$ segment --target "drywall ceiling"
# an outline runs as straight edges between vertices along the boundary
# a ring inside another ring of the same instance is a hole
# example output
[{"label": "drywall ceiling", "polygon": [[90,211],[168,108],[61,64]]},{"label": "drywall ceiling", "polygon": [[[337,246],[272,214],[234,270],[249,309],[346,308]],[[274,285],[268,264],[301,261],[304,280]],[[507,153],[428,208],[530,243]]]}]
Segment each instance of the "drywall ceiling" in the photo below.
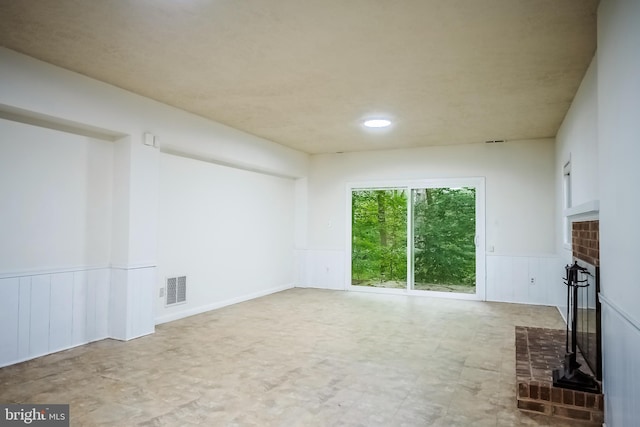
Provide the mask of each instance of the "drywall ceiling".
[{"label": "drywall ceiling", "polygon": [[[526,139],[554,137],[595,52],[597,0],[210,0],[18,0],[0,0],[0,41],[3,46],[305,152],[320,153],[468,143],[494,139]],[[391,129],[375,132],[363,130],[361,119],[384,115],[395,120]]]}]

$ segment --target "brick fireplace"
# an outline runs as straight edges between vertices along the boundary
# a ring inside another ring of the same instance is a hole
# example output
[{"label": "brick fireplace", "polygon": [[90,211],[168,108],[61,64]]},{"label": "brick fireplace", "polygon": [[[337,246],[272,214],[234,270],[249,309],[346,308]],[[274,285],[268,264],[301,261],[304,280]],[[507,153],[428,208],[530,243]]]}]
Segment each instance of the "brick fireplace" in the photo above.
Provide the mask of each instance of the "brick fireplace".
[{"label": "brick fireplace", "polygon": [[572,254],[575,259],[581,260],[598,267],[600,263],[599,256],[599,223],[598,219],[593,221],[572,222]]},{"label": "brick fireplace", "polygon": [[592,275],[586,277],[591,286],[582,290],[581,298],[582,306],[579,306],[579,321],[577,331],[577,343],[584,357],[598,380],[602,380],[601,369],[601,351],[600,304],[597,297],[599,290],[599,268],[600,264],[599,251],[599,220],[575,222],[572,225],[572,252],[573,258],[588,268]]},{"label": "brick fireplace", "polygon": [[[581,422],[580,425],[602,425],[604,418],[603,408],[604,402],[603,394],[568,389],[554,386],[552,371],[561,367],[566,354],[567,332],[563,330],[532,328],[517,326],[516,331],[516,357],[517,405],[521,410],[549,415]],[[601,380],[600,315],[599,304],[597,297],[599,278],[599,220],[572,222],[572,259],[589,269],[583,278],[591,280],[590,286],[581,290],[578,307],[577,345],[580,350],[576,355],[576,359],[581,365],[580,370]]]}]

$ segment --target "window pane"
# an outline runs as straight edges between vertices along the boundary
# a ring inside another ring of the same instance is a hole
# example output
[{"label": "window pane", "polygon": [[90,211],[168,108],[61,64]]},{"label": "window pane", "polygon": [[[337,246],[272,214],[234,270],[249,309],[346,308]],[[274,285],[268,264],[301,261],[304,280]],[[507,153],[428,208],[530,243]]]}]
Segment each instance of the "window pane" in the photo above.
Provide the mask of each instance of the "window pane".
[{"label": "window pane", "polygon": [[407,241],[407,189],[372,189],[370,190],[353,190],[352,198],[352,285],[394,288],[406,288],[407,270],[407,259],[406,255]]},{"label": "window pane", "polygon": [[476,258],[475,237],[476,233],[475,188],[424,188],[412,190],[413,222],[413,255],[414,289],[449,292],[468,293],[475,293],[476,275]]}]

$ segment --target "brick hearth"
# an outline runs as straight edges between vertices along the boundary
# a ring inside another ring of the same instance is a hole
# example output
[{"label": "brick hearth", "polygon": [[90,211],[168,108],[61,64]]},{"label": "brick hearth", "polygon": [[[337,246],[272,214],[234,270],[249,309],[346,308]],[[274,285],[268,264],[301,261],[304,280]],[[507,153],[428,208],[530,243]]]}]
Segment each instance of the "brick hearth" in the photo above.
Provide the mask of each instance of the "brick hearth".
[{"label": "brick hearth", "polygon": [[[517,326],[515,331],[516,337],[516,356],[517,402],[519,409],[582,422],[586,425],[601,425],[603,421],[603,395],[553,387],[552,370],[560,366],[564,358],[566,334],[564,330],[560,330]],[[583,364],[581,369],[589,369],[578,355],[578,361]]]}]

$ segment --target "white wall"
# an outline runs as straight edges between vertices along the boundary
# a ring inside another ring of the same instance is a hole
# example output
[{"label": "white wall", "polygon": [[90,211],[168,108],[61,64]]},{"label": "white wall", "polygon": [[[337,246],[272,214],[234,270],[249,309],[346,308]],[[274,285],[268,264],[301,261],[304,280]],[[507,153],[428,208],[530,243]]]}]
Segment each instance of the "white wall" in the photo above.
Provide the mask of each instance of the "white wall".
[{"label": "white wall", "polygon": [[[205,159],[211,162],[287,177],[305,177],[308,164],[308,155],[91,79],[36,60],[0,47],[0,116],[82,135],[98,135],[111,139],[111,157],[103,159],[94,148],[85,153],[85,171],[91,179],[74,181],[74,165],[49,181],[46,191],[37,188],[38,181],[30,178],[2,187],[0,199],[17,206],[11,213],[14,217],[0,225],[12,234],[12,242],[21,234],[16,253],[7,240],[0,242],[4,265],[0,267],[13,272],[21,269],[44,268],[43,276],[68,273],[71,266],[97,261],[109,264],[107,293],[110,307],[104,315],[108,322],[108,336],[126,340],[153,332],[158,291],[162,280],[157,271],[159,238],[160,150],[143,144],[143,133],[150,132],[158,137],[162,150]],[[92,230],[84,231],[85,245],[80,250],[76,243],[82,236],[79,228],[69,229],[73,216],[80,211],[70,207],[70,215],[59,214],[58,209],[48,209],[47,216],[36,210],[44,230],[29,227],[25,219],[30,214],[21,195],[36,194],[45,198],[59,198],[68,185],[70,191],[79,191],[82,185],[97,185],[90,171],[111,168],[111,207],[103,207],[104,199],[96,200],[98,191],[87,194],[83,211],[92,222],[83,222]],[[293,268],[293,249],[283,268],[281,253],[262,246],[261,263],[278,265],[279,273],[273,275],[274,281],[290,284],[293,278],[284,279],[280,271]],[[25,153],[15,142],[9,142],[8,151],[22,163],[29,161],[33,153]],[[60,239],[62,233],[61,254],[50,251],[52,240]],[[58,154],[73,163],[84,151]],[[237,262],[234,254],[225,254],[219,263],[232,265]],[[14,333],[2,329],[1,342],[14,342]],[[254,292],[250,285],[235,287],[237,293]],[[280,195],[279,190],[258,195],[264,198]],[[52,295],[58,289],[58,281],[50,281]],[[14,296],[14,282],[4,291]],[[273,229],[281,231],[279,219]],[[294,223],[291,219],[289,226],[293,236]],[[33,276],[32,272],[26,272],[25,281]],[[285,215],[293,215],[292,205]],[[104,227],[96,223],[107,219]],[[100,243],[106,239],[108,243],[106,247]],[[52,132],[40,128],[37,132]],[[11,281],[16,277],[3,276]],[[256,294],[241,295],[246,298]]]},{"label": "white wall", "polygon": [[1,367],[108,337],[108,316],[110,273],[108,268],[70,271],[0,278],[0,363]]},{"label": "white wall", "polygon": [[[556,245],[560,260],[557,269],[557,275],[562,275],[564,266],[572,262],[572,251],[570,246],[565,247],[563,240],[563,229],[565,219],[563,201],[563,172],[564,166],[570,159],[571,165],[571,206],[578,206],[593,201],[599,201],[598,152],[598,123],[597,82],[597,56],[594,56],[559,130],[556,139],[556,160],[555,165],[556,187],[556,234],[557,238]],[[552,298],[565,317],[566,309],[566,288],[559,283],[554,289]]]},{"label": "white wall", "polygon": [[598,15],[598,142],[599,164],[601,287],[603,298],[603,311],[605,414],[608,427],[635,425],[640,417],[640,364],[637,359],[640,346],[640,280],[635,268],[640,258],[640,228],[637,223],[640,216],[640,169],[637,164],[640,157],[640,69],[640,2],[633,0],[601,0]]},{"label": "white wall", "polygon": [[[554,139],[515,141],[500,144],[473,144],[371,152],[321,155],[312,156],[309,178],[309,250],[306,255],[306,286],[344,288],[344,253],[346,246],[346,182],[358,182],[390,180],[468,177],[486,177],[486,245],[495,251],[487,254],[487,271],[491,268],[497,257],[512,257],[543,258],[555,255]],[[510,300],[518,295],[518,302],[528,302],[529,289],[502,295],[487,281],[487,294],[496,300]],[[497,278],[516,287],[529,287],[528,280],[521,282],[515,278],[498,275]],[[546,292],[535,290],[536,303],[546,298],[539,295]],[[537,286],[543,287],[548,284],[538,282]]]},{"label": "white wall", "polygon": [[157,298],[157,321],[161,322],[201,312],[242,300],[292,287],[294,283],[294,201],[295,183],[293,179],[277,177],[227,167],[162,153],[160,164],[159,274],[162,278],[187,275],[187,303],[165,308],[164,298]]},{"label": "white wall", "polygon": [[[597,57],[594,57],[588,68],[571,105],[556,136],[556,163],[555,170],[557,178],[558,202],[559,213],[562,214],[562,178],[563,167],[570,158],[571,162],[572,197],[572,205],[575,206],[599,199],[598,164],[598,129],[597,124],[598,116],[597,79]],[[558,243],[560,248],[561,239],[560,228],[558,228]],[[560,220],[557,226],[561,226]]]},{"label": "white wall", "polygon": [[110,276],[113,164],[113,143],[35,126],[0,119],[0,249],[0,367],[107,337]]},{"label": "white wall", "polygon": [[89,266],[108,266],[110,259],[111,243],[111,220],[113,165],[113,143],[0,119],[0,235],[2,239],[0,246],[0,274]]}]

